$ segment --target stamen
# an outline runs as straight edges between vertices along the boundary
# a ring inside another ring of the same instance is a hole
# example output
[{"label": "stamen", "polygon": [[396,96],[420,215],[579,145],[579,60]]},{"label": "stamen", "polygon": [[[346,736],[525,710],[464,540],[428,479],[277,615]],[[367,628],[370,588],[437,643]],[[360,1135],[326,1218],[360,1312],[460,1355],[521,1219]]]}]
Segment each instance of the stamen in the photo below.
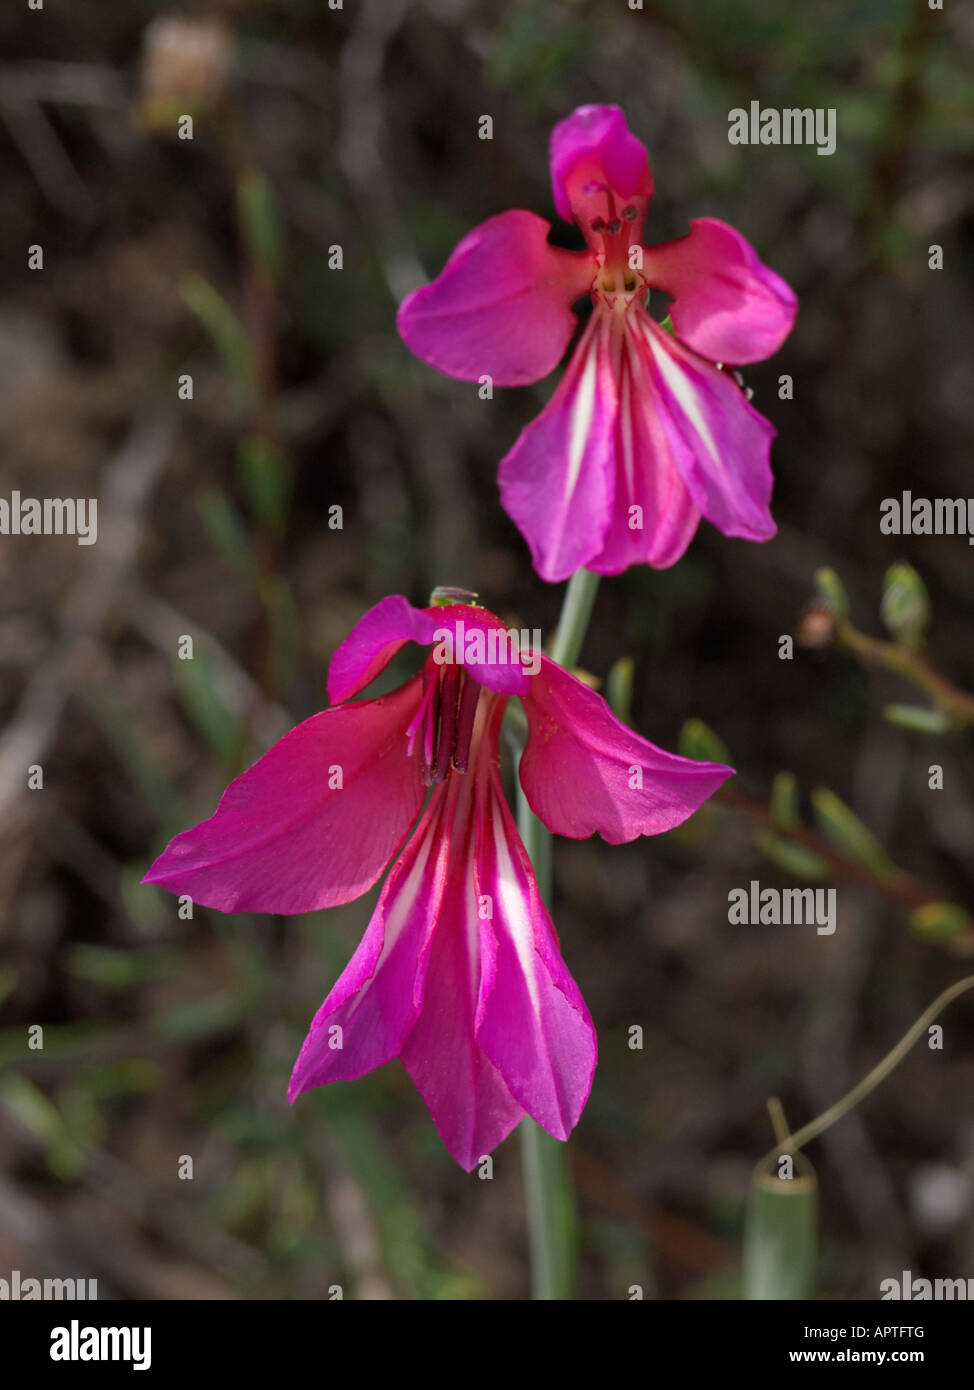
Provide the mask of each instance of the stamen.
[{"label": "stamen", "polygon": [[427,675],[423,678],[429,680],[430,688],[423,730],[423,744],[420,754],[420,763],[424,784],[431,787],[435,780],[436,736],[440,705],[440,687],[439,670],[435,668],[431,676]]},{"label": "stamen", "polygon": [[453,757],[453,764],[457,771],[462,773],[467,771],[469,764],[472,736],[481,687],[477,681],[466,672],[463,672],[463,681],[458,704],[455,747]]},{"label": "stamen", "polygon": [[606,223],[604,217],[596,217],[591,221],[590,226],[592,231],[597,234],[601,234],[606,229]]},{"label": "stamen", "polygon": [[637,206],[630,204],[624,208],[621,215],[624,220],[629,221],[635,220],[639,215],[639,210]]},{"label": "stamen", "polygon": [[611,235],[617,235],[621,229],[621,222],[619,218],[614,218],[607,224],[606,229],[607,233]]},{"label": "stamen", "polygon": [[443,781],[448,775],[456,738],[459,688],[462,671],[460,667],[450,663],[443,672],[440,684],[440,721],[437,739],[435,778],[437,783]]}]

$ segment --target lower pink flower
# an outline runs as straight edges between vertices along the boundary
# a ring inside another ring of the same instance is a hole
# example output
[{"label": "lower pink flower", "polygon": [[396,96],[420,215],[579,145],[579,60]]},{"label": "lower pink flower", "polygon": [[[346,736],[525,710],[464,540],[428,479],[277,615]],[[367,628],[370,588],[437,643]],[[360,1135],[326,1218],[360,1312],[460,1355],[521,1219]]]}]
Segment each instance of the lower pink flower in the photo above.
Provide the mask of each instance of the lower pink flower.
[{"label": "lower pink flower", "polygon": [[[499,766],[500,728],[508,698],[520,697],[530,726],[519,774],[528,803],[553,832],[576,838],[598,832],[613,844],[666,830],[684,821],[732,772],[725,766],[696,762],[661,751],[617,720],[600,696],[543,655],[519,651],[498,619],[483,609],[459,604],[418,609],[394,595],[369,611],[334,655],[328,685],[333,707],[304,721],[229,786],[212,818],[175,837],[144,878],[223,911],[304,912],[350,901],[368,889],[394,860],[364,938],[315,1017],[294,1068],[288,1097],[334,1080],[352,1080],[399,1056],[427,1104],[447,1149],[468,1172],[527,1114],[558,1139],[567,1139],[588,1098],[596,1062],[596,1036],[586,1005],[560,954],[558,939],[502,791]],[[389,695],[349,703],[410,640],[433,648],[419,673]]]}]

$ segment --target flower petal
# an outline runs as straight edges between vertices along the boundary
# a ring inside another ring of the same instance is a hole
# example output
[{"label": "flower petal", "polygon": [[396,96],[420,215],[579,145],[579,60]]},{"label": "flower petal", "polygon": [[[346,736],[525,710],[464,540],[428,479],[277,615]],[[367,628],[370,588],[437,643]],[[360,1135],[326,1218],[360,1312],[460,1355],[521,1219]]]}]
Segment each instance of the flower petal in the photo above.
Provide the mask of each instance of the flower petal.
[{"label": "flower petal", "polygon": [[504,1140],[525,1112],[512,1096],[501,1075],[474,1035],[480,994],[492,987],[493,963],[483,958],[480,950],[478,906],[473,856],[474,777],[469,774],[446,783],[454,803],[451,854],[426,970],[422,1011],[401,1049],[401,1059],[429,1109],[442,1141],[467,1172]]},{"label": "flower petal", "polygon": [[520,782],[533,811],[555,833],[571,838],[585,838],[595,832],[614,844],[665,831],[684,822],[734,771],[720,764],[701,763],[665,752],[639,736],[617,719],[601,696],[545,656],[539,674],[532,679],[530,692],[524,701],[530,732],[520,763]]},{"label": "flower petal", "polygon": [[476,1030],[477,1039],[502,1076],[512,1096],[536,1122],[559,1140],[567,1139],[579,1118],[590,1092],[597,1056],[595,1031],[586,1005],[560,954],[557,936],[539,893],[534,874],[493,767],[483,789],[476,848],[478,902],[490,905],[490,916],[480,915],[481,958],[492,960],[492,970],[483,972]]},{"label": "flower petal", "polygon": [[640,332],[627,332],[624,341],[619,374],[619,405],[614,442],[615,487],[613,504],[600,553],[587,561],[587,567],[600,574],[615,574],[638,562],[664,569],[682,557],[699,523],[700,513],[683,482],[656,408],[645,336]]},{"label": "flower petal", "polygon": [[650,349],[648,359],[660,419],[673,458],[694,502],[705,517],[726,535],[762,542],[771,538],[777,530],[769,508],[773,482],[769,459],[775,428],[751,406],[729,372],[724,372],[694,354],[643,313],[638,317]]},{"label": "flower petal", "polygon": [[510,695],[522,695],[527,689],[529,678],[525,666],[530,660],[529,653],[520,651],[518,634],[512,634],[496,616],[480,606],[461,604],[441,606],[427,610],[434,622],[432,660],[437,661],[453,661],[466,668],[480,685],[494,692]]},{"label": "flower petal", "polygon": [[[298,913],[349,902],[375,884],[416,818],[426,796],[417,759],[407,756],[405,731],[420,702],[421,682],[418,676],[387,696],[325,710],[300,724],[229,785],[212,817],[173,839],[142,880],[191,896],[199,904],[226,912]],[[342,785],[332,787],[340,771]]]},{"label": "flower petal", "polygon": [[616,105],[586,105],[578,108],[553,128],[550,145],[550,163],[554,201],[559,215],[568,221],[575,219],[586,232],[593,215],[616,216],[615,212],[608,208],[604,194],[606,189],[623,200],[636,202],[643,214],[654,189],[645,146],[629,131],[623,111]]},{"label": "flower petal", "polygon": [[402,595],[393,595],[385,598],[368,610],[337,649],[330,664],[327,686],[329,697],[335,704],[352,697],[375,679],[408,640],[427,646],[432,642],[435,625],[431,620],[429,610],[417,609]]},{"label": "flower petal", "polygon": [[349,963],[316,1014],[293,1069],[288,1095],[292,1103],[300,1093],[329,1082],[358,1078],[397,1056],[422,1007],[428,951],[442,903],[449,843],[442,835],[446,785],[439,785],[418,827],[390,872],[366,932]]},{"label": "flower petal", "polygon": [[778,350],[793,326],[798,306],[797,298],[786,282],[761,261],[751,244],[733,228],[716,218],[691,219],[691,232],[682,238],[644,249],[644,273],[650,283],[674,297],[670,312],[676,335],[697,353],[721,363],[744,364],[762,360]]},{"label": "flower petal", "polygon": [[458,244],[439,277],[409,295],[400,307],[396,321],[401,337],[417,356],[452,377],[472,381],[488,374],[496,386],[512,386],[535,382],[557,367],[577,323],[570,304],[588,290],[596,268],[590,257],[548,245],[549,223],[530,211],[514,210],[497,215],[475,228]]},{"label": "flower petal", "polygon": [[548,583],[562,581],[599,552],[613,503],[612,442],[618,404],[618,386],[612,359],[612,315],[595,312],[588,325],[553,396],[539,416],[527,426],[500,465],[499,476],[502,503],[528,543],[536,570]]}]

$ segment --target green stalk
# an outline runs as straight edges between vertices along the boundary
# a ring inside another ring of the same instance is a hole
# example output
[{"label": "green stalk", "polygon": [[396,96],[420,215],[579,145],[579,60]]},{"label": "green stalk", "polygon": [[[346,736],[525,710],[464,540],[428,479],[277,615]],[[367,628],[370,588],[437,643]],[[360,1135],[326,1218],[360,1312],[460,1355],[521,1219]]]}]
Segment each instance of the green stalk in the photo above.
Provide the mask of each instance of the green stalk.
[{"label": "green stalk", "polygon": [[[536,1300],[568,1300],[573,1295],[575,1246],[575,1207],[564,1145],[526,1116],[520,1126],[531,1253],[532,1297]],[[599,576],[581,568],[573,575],[566,588],[557,630],[550,651],[551,658],[570,669],[577,664],[599,584]],[[517,780],[517,822],[522,839],[533,865],[541,896],[550,910],[551,886],[551,834],[531,810]]]}]

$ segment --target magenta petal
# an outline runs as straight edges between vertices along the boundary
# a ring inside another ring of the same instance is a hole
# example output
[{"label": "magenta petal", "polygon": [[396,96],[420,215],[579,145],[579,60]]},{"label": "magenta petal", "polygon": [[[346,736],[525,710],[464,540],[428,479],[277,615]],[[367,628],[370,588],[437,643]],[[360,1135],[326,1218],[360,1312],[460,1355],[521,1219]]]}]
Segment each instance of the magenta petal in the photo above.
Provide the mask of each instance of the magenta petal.
[{"label": "magenta petal", "polygon": [[392,1060],[399,1053],[420,1012],[423,1000],[427,956],[443,898],[448,841],[441,836],[446,787],[440,784],[417,829],[390,872],[365,935],[336,984],[316,1014],[293,1070],[288,1093],[291,1102],[304,1091],[332,1081],[355,1079]]},{"label": "magenta petal", "polygon": [[386,696],[326,710],[297,726],[227,788],[213,817],[176,836],[142,880],[191,897],[199,904],[226,912],[298,913],[349,902],[377,881],[418,815],[425,793],[417,759],[407,756],[406,729],[421,699],[418,677]]},{"label": "magenta petal", "polygon": [[599,574],[615,574],[638,562],[665,569],[683,555],[699,523],[700,515],[677,468],[656,407],[645,335],[638,331],[625,334],[619,372],[619,405],[614,444],[615,488],[610,518],[599,554],[589,559],[586,566]]},{"label": "magenta petal", "polygon": [[615,105],[590,105],[580,107],[553,128],[550,145],[550,163],[554,201],[560,216],[569,221],[574,219],[584,225],[592,211],[604,216],[616,215],[595,192],[600,187],[625,200],[648,200],[652,196],[653,184],[645,146],[629,131],[623,111]]},{"label": "magenta petal", "polygon": [[789,285],[763,263],[749,242],[733,228],[716,218],[691,219],[691,233],[677,240],[644,249],[644,272],[649,282],[674,297],[670,312],[676,335],[695,351],[713,361],[738,365],[762,360],[777,351],[792,328],[797,311],[797,299]]},{"label": "magenta petal", "polygon": [[499,479],[502,503],[529,545],[536,570],[548,583],[562,581],[599,552],[613,503],[612,443],[618,404],[618,386],[612,359],[612,320],[609,314],[594,313],[551,400],[539,416],[524,429],[513,447],[500,464]]},{"label": "magenta petal", "polygon": [[532,868],[503,795],[496,772],[492,768],[478,835],[477,864],[477,893],[480,904],[489,904],[490,914],[482,911],[479,926],[482,959],[491,960],[491,970],[484,971],[476,1037],[502,1076],[513,1097],[539,1125],[561,1141],[567,1139],[578,1120],[590,1092],[597,1054],[595,1030],[582,996],[562,960],[554,928],[538,891]]},{"label": "magenta petal", "polygon": [[769,458],[775,428],[751,406],[729,372],[722,371],[691,352],[642,312],[639,320],[651,352],[647,356],[660,420],[674,461],[697,507],[723,534],[763,542],[777,532],[769,507],[773,484]]},{"label": "magenta petal", "polygon": [[462,604],[451,604],[427,610],[434,624],[432,661],[451,660],[466,668],[477,682],[488,690],[507,695],[522,695],[527,689],[529,678],[524,666],[531,658],[511,642],[508,630],[497,617],[482,607]]},{"label": "magenta petal", "polygon": [[[455,1159],[468,1172],[501,1142],[525,1114],[474,1034],[480,993],[492,987],[493,964],[480,953],[478,905],[473,860],[473,773],[469,773],[458,793],[465,804],[457,814],[451,857],[426,968],[423,1007],[401,1050],[401,1059],[429,1109],[441,1139]],[[453,791],[458,778],[447,784]]]},{"label": "magenta petal", "polygon": [[734,771],[723,765],[698,762],[665,752],[639,736],[617,719],[601,696],[548,658],[542,658],[541,672],[532,679],[530,694],[524,701],[530,732],[520,763],[520,782],[533,811],[555,833],[571,838],[584,838],[596,832],[612,844],[673,829],[691,815]]},{"label": "magenta petal", "polygon": [[590,257],[547,245],[550,224],[530,211],[514,210],[493,217],[474,229],[458,244],[440,275],[414,292],[401,304],[396,321],[401,337],[416,355],[450,376],[473,382],[488,374],[496,386],[512,386],[535,382],[557,367],[577,323],[570,303],[588,291],[595,269]]},{"label": "magenta petal", "polygon": [[330,665],[327,686],[329,697],[336,704],[350,698],[376,678],[406,642],[411,640],[425,646],[432,643],[435,625],[427,610],[414,608],[402,595],[393,595],[385,598],[366,612],[335,652]]}]

